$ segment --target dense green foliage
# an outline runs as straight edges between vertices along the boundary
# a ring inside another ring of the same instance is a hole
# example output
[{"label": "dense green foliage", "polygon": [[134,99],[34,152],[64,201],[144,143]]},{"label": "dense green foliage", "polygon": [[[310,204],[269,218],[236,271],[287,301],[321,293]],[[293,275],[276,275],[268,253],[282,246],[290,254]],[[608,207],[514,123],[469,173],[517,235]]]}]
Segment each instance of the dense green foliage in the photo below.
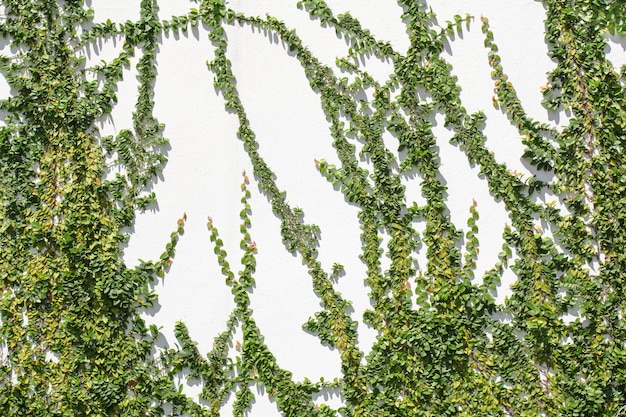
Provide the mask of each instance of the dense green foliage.
[{"label": "dense green foliage", "polygon": [[[0,24],[0,33],[12,52],[0,57],[0,68],[13,92],[0,103],[6,123],[0,128],[0,344],[0,414],[5,415],[163,415],[166,405],[173,414],[218,415],[220,411],[241,417],[254,402],[253,387],[263,388],[285,416],[613,416],[626,401],[626,253],[626,189],[625,162],[626,96],[623,71],[615,70],[605,56],[606,33],[624,32],[626,15],[619,1],[544,0],[546,39],[555,65],[544,90],[546,108],[571,111],[573,116],[562,130],[534,121],[524,110],[503,68],[488,20],[457,16],[442,29],[434,25],[435,16],[425,2],[399,0],[411,45],[406,52],[378,40],[349,14],[335,15],[323,0],[300,0],[297,7],[350,42],[350,55],[337,59],[336,66],[351,76],[339,78],[310,52],[294,30],[272,16],[245,16],[218,0],[204,0],[186,14],[159,21],[157,0],[142,0],[140,21],[92,23],[92,12],[80,1],[5,0],[6,17]],[[250,234],[248,177],[242,183],[241,271],[234,273],[215,225],[207,223],[215,253],[236,305],[210,353],[199,352],[183,322],[175,327],[180,346],[163,352],[154,348],[159,329],[147,328],[139,313],[156,301],[149,284],[167,272],[186,218],[180,219],[160,259],[131,269],[124,265],[121,248],[136,213],[155,200],[148,187],[164,163],[162,127],[152,114],[158,38],[165,32],[187,31],[190,26],[205,29],[214,47],[214,59],[208,65],[227,108],[239,117],[238,135],[253,165],[253,177],[279,217],[285,249],[302,257],[322,309],[303,326],[340,354],[342,377],[332,381],[298,381],[278,365],[255,322],[248,298],[254,284],[256,246]],[[379,335],[367,357],[357,345],[356,323],[349,314],[350,303],[333,288],[342,266],[325,271],[316,256],[319,228],[304,223],[301,209],[292,208],[264,159],[236,88],[225,25],[243,24],[280,37],[319,96],[341,165],[315,161],[320,173],[359,208],[362,254],[372,306],[362,317]],[[467,25],[481,25],[494,85],[494,103],[518,130],[525,147],[524,157],[536,170],[554,173],[552,182],[521,178],[497,160],[485,145],[483,112],[469,114],[460,101],[460,87],[442,53],[448,39]],[[498,262],[482,276],[476,276],[478,208],[471,205],[465,233],[454,226],[449,217],[431,118],[436,112],[444,113],[446,126],[454,132],[452,140],[480,170],[493,196],[503,201],[510,218]],[[137,66],[140,83],[132,126],[113,137],[100,137],[95,121],[111,113],[117,84],[136,51],[142,51]],[[76,50],[92,41],[113,36],[124,41],[119,57],[88,69]],[[372,54],[393,63],[395,73],[383,83],[374,79],[359,65],[359,57]],[[203,384],[202,405],[185,396],[175,385],[175,375],[184,370]],[[425,205],[407,205],[401,174],[418,172]],[[511,298],[499,306],[493,296],[506,267],[518,276]],[[345,405],[337,410],[313,402],[312,395],[328,387],[341,391]],[[384,131],[395,135],[405,156],[399,161],[383,142]],[[419,271],[415,261],[417,251],[426,252],[428,268]],[[556,202],[544,203],[534,196],[552,194]],[[571,309],[578,310],[580,319],[564,320]],[[365,90],[374,92],[372,101],[359,100]],[[427,91],[433,101],[420,101],[418,91]],[[114,176],[107,172],[107,161],[120,171]],[[390,258],[390,269],[382,270],[382,256]],[[222,410],[231,395],[235,398],[231,410]],[[424,233],[415,231],[415,223],[425,223]],[[239,329],[244,337],[241,344],[234,337]],[[357,153],[355,137],[365,144]]]}]

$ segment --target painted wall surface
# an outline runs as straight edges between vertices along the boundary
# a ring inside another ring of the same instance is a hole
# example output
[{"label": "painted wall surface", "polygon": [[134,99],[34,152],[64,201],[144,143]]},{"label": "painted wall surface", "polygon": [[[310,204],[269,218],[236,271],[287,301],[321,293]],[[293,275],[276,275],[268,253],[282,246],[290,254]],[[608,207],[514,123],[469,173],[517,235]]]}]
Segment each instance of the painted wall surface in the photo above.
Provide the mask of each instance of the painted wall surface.
[{"label": "painted wall surface", "polygon": [[[164,35],[159,44],[154,114],[165,126],[164,135],[169,139],[168,162],[154,188],[159,202],[137,218],[124,258],[130,267],[142,259],[157,259],[182,213],[187,214],[186,230],[179,243],[170,272],[154,286],[159,295],[158,307],[146,313],[146,321],[162,326],[162,347],[174,346],[173,326],[178,319],[186,322],[202,353],[208,351],[233,307],[231,295],[220,272],[206,226],[208,215],[219,229],[234,270],[240,255],[239,217],[241,172],[251,172],[251,164],[236,134],[237,118],[224,110],[224,101],[213,88],[213,76],[205,64],[214,54],[205,30],[198,28],[179,35]],[[377,334],[362,323],[361,315],[369,307],[368,290],[364,284],[365,268],[358,256],[361,250],[357,210],[315,170],[314,159],[338,163],[318,96],[312,91],[299,64],[277,37],[246,28],[228,25],[228,57],[232,62],[241,98],[260,145],[259,151],[276,174],[278,183],[292,205],[303,208],[306,221],[321,227],[319,258],[328,271],[335,262],[345,266],[345,274],[335,285],[353,304],[353,318],[359,322],[360,346],[366,353]],[[553,68],[543,36],[544,9],[538,0],[429,0],[441,26],[456,14],[474,16],[474,23],[446,46],[446,54],[462,87],[461,98],[468,112],[485,111],[487,145],[499,160],[526,178],[534,173],[521,161],[522,149],[520,137],[502,112],[492,106],[493,84],[480,29],[480,16],[488,17],[504,67],[530,117],[561,127],[569,115],[550,113],[541,106],[541,86],[546,84],[546,72]],[[302,324],[319,309],[319,301],[312,291],[309,277],[300,260],[287,252],[281,242],[279,221],[251,175],[252,236],[258,248],[256,286],[251,296],[255,318],[280,366],[293,372],[294,380],[340,377],[339,353],[321,344],[315,336],[302,331]],[[508,219],[503,203],[490,196],[486,183],[460,150],[447,142],[453,133],[444,127],[442,114],[435,119],[442,166],[441,172],[447,184],[449,213],[456,226],[463,230],[471,201],[477,201],[480,248],[476,279],[496,262],[502,243],[502,230]],[[346,42],[296,8],[295,0],[230,0],[229,6],[248,15],[273,15],[298,32],[313,53],[338,73],[334,59],[349,54]],[[326,0],[335,13],[349,11],[380,40],[389,40],[395,49],[406,50],[408,41],[401,9],[393,0]],[[102,120],[101,134],[115,134],[130,125],[137,85],[132,64],[126,71],[112,117]],[[138,19],[138,3],[125,0],[92,0],[96,21]],[[89,62],[112,59],[121,47],[114,38],[84,50]],[[184,14],[195,2],[182,0],[161,0],[160,17]],[[372,57],[362,64],[378,81],[384,81],[393,70],[391,64]],[[251,416],[279,415],[276,407],[264,395],[258,395]],[[617,67],[625,62],[624,42],[609,38],[609,56]],[[417,178],[407,175],[403,179],[409,201],[423,202]],[[515,277],[509,270],[496,296],[502,303]],[[317,400],[337,407],[342,401],[339,396],[331,392]],[[186,392],[196,397],[201,387],[180,376]],[[390,151],[397,153],[398,144],[391,135],[385,140]],[[417,253],[418,268],[425,268],[425,254]],[[539,196],[549,202],[551,195]]]}]

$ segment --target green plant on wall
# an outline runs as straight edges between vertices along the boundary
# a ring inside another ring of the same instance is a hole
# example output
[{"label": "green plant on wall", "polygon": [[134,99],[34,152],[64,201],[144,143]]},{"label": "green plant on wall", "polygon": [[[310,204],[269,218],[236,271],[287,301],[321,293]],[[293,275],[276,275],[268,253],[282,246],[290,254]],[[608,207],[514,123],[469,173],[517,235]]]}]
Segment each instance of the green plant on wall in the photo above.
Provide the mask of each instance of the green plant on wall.
[{"label": "green plant on wall", "polygon": [[[0,31],[10,50],[1,57],[1,70],[13,91],[0,104],[6,120],[0,131],[0,347],[0,409],[3,415],[164,415],[166,404],[173,415],[245,415],[254,401],[254,387],[264,389],[285,416],[334,416],[615,415],[626,400],[626,328],[624,324],[626,265],[626,178],[623,174],[626,119],[624,73],[614,68],[605,56],[605,33],[624,32],[625,15],[618,2],[545,0],[545,38],[555,64],[544,92],[546,108],[571,111],[573,116],[562,131],[535,121],[525,112],[502,65],[488,19],[458,16],[439,30],[427,2],[399,1],[411,43],[406,52],[378,40],[349,13],[336,15],[322,0],[296,2],[312,19],[350,41],[349,56],[337,59],[336,65],[352,77],[339,79],[308,50],[294,30],[272,16],[246,16],[219,0],[201,1],[186,14],[159,21],[157,0],[142,0],[139,21],[92,23],[92,12],[80,1],[51,2],[14,0],[2,2],[6,12]],[[285,249],[302,257],[321,308],[303,327],[340,354],[342,377],[332,381],[295,381],[288,370],[280,368],[255,322],[248,298],[254,284],[256,246],[250,234],[251,213],[247,176],[242,184],[241,271],[234,273],[214,222],[207,224],[218,262],[236,305],[210,352],[200,352],[183,322],[175,326],[180,347],[156,353],[157,328],[145,324],[139,313],[157,300],[150,283],[167,272],[186,219],[182,217],[159,259],[127,269],[120,250],[136,214],[156,199],[148,188],[165,161],[162,127],[153,115],[153,89],[159,35],[202,26],[212,42],[215,57],[208,65],[227,108],[239,117],[238,135],[253,165],[253,178],[280,219]],[[318,228],[303,222],[302,210],[291,207],[261,152],[236,87],[224,26],[242,24],[277,35],[301,66],[323,108],[340,164],[315,161],[321,176],[340,189],[346,200],[359,208],[363,262],[372,305],[362,319],[379,334],[367,357],[357,344],[357,327],[349,312],[350,303],[333,286],[342,266],[326,271],[316,257]],[[480,25],[494,84],[494,102],[518,131],[525,147],[524,158],[538,170],[554,173],[554,180],[522,179],[497,160],[485,145],[483,112],[468,113],[460,101],[460,87],[442,53],[445,43],[466,25]],[[497,263],[481,276],[476,276],[478,208],[471,205],[465,233],[454,226],[449,217],[431,119],[438,111],[454,134],[451,140],[479,168],[493,196],[503,201],[511,222],[502,232],[505,241]],[[113,110],[116,85],[138,50],[139,88],[132,125],[113,137],[100,137],[95,121]],[[112,36],[123,39],[122,51],[114,60],[89,68],[75,51],[87,43]],[[393,63],[394,73],[382,83],[358,65],[363,55],[374,55]],[[400,178],[404,172],[418,172],[424,205],[408,205]],[[181,370],[202,383],[202,405],[185,396],[174,381]],[[518,276],[512,295],[502,306],[492,296],[506,267]],[[313,395],[325,389],[339,390],[345,402],[339,409],[313,403]],[[396,136],[404,156],[399,161],[383,142],[385,131]],[[416,252],[425,251],[428,262],[424,272],[415,267]],[[538,202],[533,196],[552,193],[560,204]],[[582,320],[563,320],[570,309],[577,309]],[[375,92],[369,102],[357,99],[366,89]],[[430,93],[432,101],[419,101],[419,90]],[[120,170],[114,177],[106,172],[110,163]],[[512,318],[509,323],[496,319],[503,312]],[[353,138],[365,143],[358,153]],[[240,344],[234,337],[238,329],[244,337]],[[416,231],[415,223],[426,224],[423,232]],[[392,260],[383,271],[382,256]],[[367,169],[359,162],[363,157],[371,162]],[[233,409],[223,410],[231,397]],[[537,222],[554,233],[543,233]]]}]

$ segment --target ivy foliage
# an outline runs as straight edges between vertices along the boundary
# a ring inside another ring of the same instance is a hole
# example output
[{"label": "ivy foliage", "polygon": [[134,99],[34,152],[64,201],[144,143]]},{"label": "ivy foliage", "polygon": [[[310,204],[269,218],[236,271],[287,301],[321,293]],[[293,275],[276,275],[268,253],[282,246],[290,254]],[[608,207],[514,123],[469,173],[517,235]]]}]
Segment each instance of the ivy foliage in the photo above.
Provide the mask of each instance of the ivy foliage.
[{"label": "ivy foliage", "polygon": [[[165,413],[218,416],[233,397],[231,415],[245,416],[254,402],[254,388],[265,390],[284,416],[534,416],[615,415],[626,402],[625,300],[626,184],[623,173],[626,114],[624,71],[616,70],[605,56],[606,33],[625,33],[625,13],[618,0],[544,0],[546,39],[555,65],[543,90],[547,109],[573,113],[563,130],[536,121],[526,113],[498,55],[498,47],[487,17],[457,16],[444,27],[435,26],[435,15],[425,2],[399,0],[411,45],[403,52],[377,39],[348,13],[336,15],[323,0],[299,0],[296,5],[323,26],[350,41],[349,55],[336,59],[337,68],[350,76],[341,78],[312,54],[294,30],[272,16],[246,16],[219,0],[203,0],[186,14],[159,21],[157,0],[141,0],[139,21],[92,23],[93,12],[80,1],[5,0],[0,33],[12,52],[0,56],[0,69],[12,90],[0,103],[6,121],[0,129],[0,360],[0,409],[3,415],[161,415]],[[139,313],[157,299],[149,287],[155,277],[165,275],[186,219],[183,215],[159,259],[127,269],[121,248],[136,213],[155,201],[149,185],[165,162],[162,126],[152,113],[158,39],[163,33],[185,31],[191,26],[205,28],[215,51],[208,66],[227,109],[239,117],[238,136],[251,161],[254,178],[280,220],[285,249],[302,257],[321,308],[303,327],[340,354],[342,377],[332,381],[298,381],[278,365],[254,319],[249,296],[254,286],[256,244],[250,235],[249,179],[244,173],[241,218],[241,271],[235,274],[213,220],[207,223],[216,258],[236,305],[209,353],[200,352],[182,321],[175,328],[180,347],[162,351],[154,348],[159,329],[146,326]],[[315,160],[319,173],[359,209],[363,261],[372,305],[362,319],[379,334],[368,356],[357,345],[357,325],[349,313],[350,303],[333,286],[342,266],[326,271],[317,259],[318,227],[303,222],[302,210],[291,207],[262,154],[236,87],[225,26],[238,23],[278,36],[299,64],[323,107],[340,165]],[[455,32],[480,24],[494,85],[493,103],[518,131],[525,148],[523,158],[537,170],[554,174],[550,183],[536,175],[524,180],[495,157],[485,145],[483,112],[468,113],[461,103],[459,83],[441,52]],[[471,205],[465,233],[450,221],[432,119],[441,112],[455,144],[480,171],[494,197],[503,201],[511,222],[502,231],[504,242],[497,264],[481,275],[476,269],[479,208]],[[96,121],[112,113],[116,87],[137,50],[139,87],[132,125],[113,137],[100,137]],[[118,57],[89,68],[77,50],[106,37],[123,41]],[[394,73],[384,82],[374,79],[358,62],[370,54],[393,63]],[[201,403],[188,398],[174,382],[181,370],[202,383]],[[417,172],[425,204],[407,204],[402,174]],[[511,297],[501,306],[493,297],[507,267],[518,277]],[[345,402],[337,409],[313,403],[313,395],[329,388],[340,392]],[[397,137],[403,155],[399,160],[382,139],[387,132]],[[417,253],[424,251],[428,260],[425,270],[417,268]],[[392,260],[388,269],[382,269],[382,256]],[[536,197],[549,195],[555,200],[546,204]],[[577,320],[566,319],[570,310],[578,311]],[[359,99],[367,91],[373,92],[371,101]],[[433,100],[419,99],[424,90]],[[357,152],[356,138],[365,145]]]},{"label": "ivy foliage", "polygon": [[[141,308],[151,305],[156,299],[149,286],[156,274],[162,274],[169,264],[182,224],[158,262],[147,262],[132,270],[125,267],[120,246],[128,237],[121,230],[132,223],[135,211],[152,199],[144,190],[165,158],[159,150],[164,141],[160,134],[161,127],[152,114],[152,82],[155,72],[155,3],[148,1],[141,2],[142,21],[119,29],[120,33],[138,31],[142,36],[127,36],[122,53],[113,62],[86,70],[83,59],[75,52],[87,38],[79,33],[93,13],[78,2],[4,1],[6,17],[0,25],[0,33],[10,45],[11,55],[3,55],[1,69],[12,91],[0,104],[6,122],[0,129],[0,243],[1,321],[0,342],[4,349],[0,364],[0,413],[7,416],[28,415],[140,415],[157,410],[159,385],[172,386],[150,358],[154,340],[158,334],[156,328],[147,329],[139,314]],[[138,67],[140,84],[133,128],[121,132],[117,137],[100,138],[95,120],[110,113],[115,100],[115,87],[135,47],[144,51]],[[108,177],[105,155],[114,155],[114,163],[126,174]]]}]

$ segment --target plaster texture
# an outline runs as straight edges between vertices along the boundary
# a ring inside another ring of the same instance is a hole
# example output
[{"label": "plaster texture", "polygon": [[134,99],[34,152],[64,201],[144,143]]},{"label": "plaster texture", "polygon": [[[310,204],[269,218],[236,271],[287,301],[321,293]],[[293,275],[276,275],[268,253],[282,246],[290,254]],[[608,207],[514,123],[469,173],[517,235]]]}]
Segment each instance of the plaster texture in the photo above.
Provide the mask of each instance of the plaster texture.
[{"label": "plaster texture", "polygon": [[[146,320],[163,328],[162,347],[174,346],[173,326],[178,319],[186,322],[201,352],[208,352],[234,305],[219,269],[205,224],[209,214],[220,231],[234,271],[240,258],[239,241],[241,171],[251,172],[251,165],[240,141],[236,138],[237,116],[224,110],[223,100],[213,88],[213,76],[204,63],[214,57],[205,27],[177,35],[164,35],[159,41],[155,116],[166,126],[164,134],[170,141],[169,160],[154,188],[159,203],[138,216],[124,257],[128,265],[158,257],[180,217],[186,212],[188,220],[169,274],[155,284],[160,305],[145,314]],[[368,290],[364,285],[365,267],[359,259],[360,243],[357,210],[315,170],[314,159],[338,163],[317,93],[312,91],[300,65],[278,38],[235,24],[227,27],[228,48],[241,98],[260,145],[259,151],[276,174],[279,187],[286,191],[290,205],[303,208],[306,221],[321,226],[320,261],[328,271],[336,261],[346,268],[336,287],[352,302],[362,348],[367,354],[377,334],[362,323],[362,312],[369,307]],[[447,44],[445,53],[462,88],[461,97],[468,112],[485,111],[487,144],[498,160],[527,177],[536,173],[521,160],[522,141],[503,113],[492,106],[493,85],[480,26],[480,16],[488,17],[505,68],[527,112],[537,120],[561,127],[569,115],[548,113],[541,105],[540,87],[547,83],[546,72],[553,68],[543,36],[544,9],[539,1],[523,0],[428,0],[441,26],[456,14],[474,16],[470,27]],[[258,247],[256,286],[251,297],[254,316],[280,366],[293,372],[295,380],[340,377],[339,355],[302,330],[301,325],[320,308],[302,261],[288,253],[280,241],[279,222],[251,174],[252,236]],[[464,230],[472,201],[478,202],[480,253],[475,276],[492,267],[502,246],[502,230],[508,219],[503,203],[490,196],[486,181],[478,175],[478,168],[469,164],[463,152],[448,142],[453,133],[443,126],[443,115],[436,115],[434,128],[442,162],[441,173],[448,185],[448,207],[455,226]],[[296,8],[294,0],[231,0],[229,6],[251,16],[271,14],[295,29],[312,52],[339,75],[334,58],[348,54],[346,42]],[[335,13],[349,11],[380,40],[388,40],[400,51],[406,50],[409,40],[402,21],[402,8],[390,0],[326,0]],[[130,127],[137,86],[134,60],[117,92],[119,101],[111,117],[101,121],[101,134],[113,134]],[[96,21],[138,19],[138,2],[117,0],[92,0]],[[116,39],[88,47],[84,52],[92,64],[113,57],[122,44]],[[185,13],[194,1],[161,0],[160,18]],[[362,62],[380,82],[393,71],[392,64],[372,57]],[[279,416],[275,405],[259,392],[250,416]],[[609,38],[608,51],[616,66],[624,64],[624,42],[618,38]],[[403,176],[409,201],[423,202],[417,176]],[[516,276],[507,270],[497,299],[502,302]],[[338,393],[328,392],[315,400],[334,406],[342,404]],[[202,388],[181,375],[180,384],[194,398]],[[425,247],[417,255],[419,268],[426,268]],[[390,151],[397,152],[397,145],[391,137],[385,139]]]}]

